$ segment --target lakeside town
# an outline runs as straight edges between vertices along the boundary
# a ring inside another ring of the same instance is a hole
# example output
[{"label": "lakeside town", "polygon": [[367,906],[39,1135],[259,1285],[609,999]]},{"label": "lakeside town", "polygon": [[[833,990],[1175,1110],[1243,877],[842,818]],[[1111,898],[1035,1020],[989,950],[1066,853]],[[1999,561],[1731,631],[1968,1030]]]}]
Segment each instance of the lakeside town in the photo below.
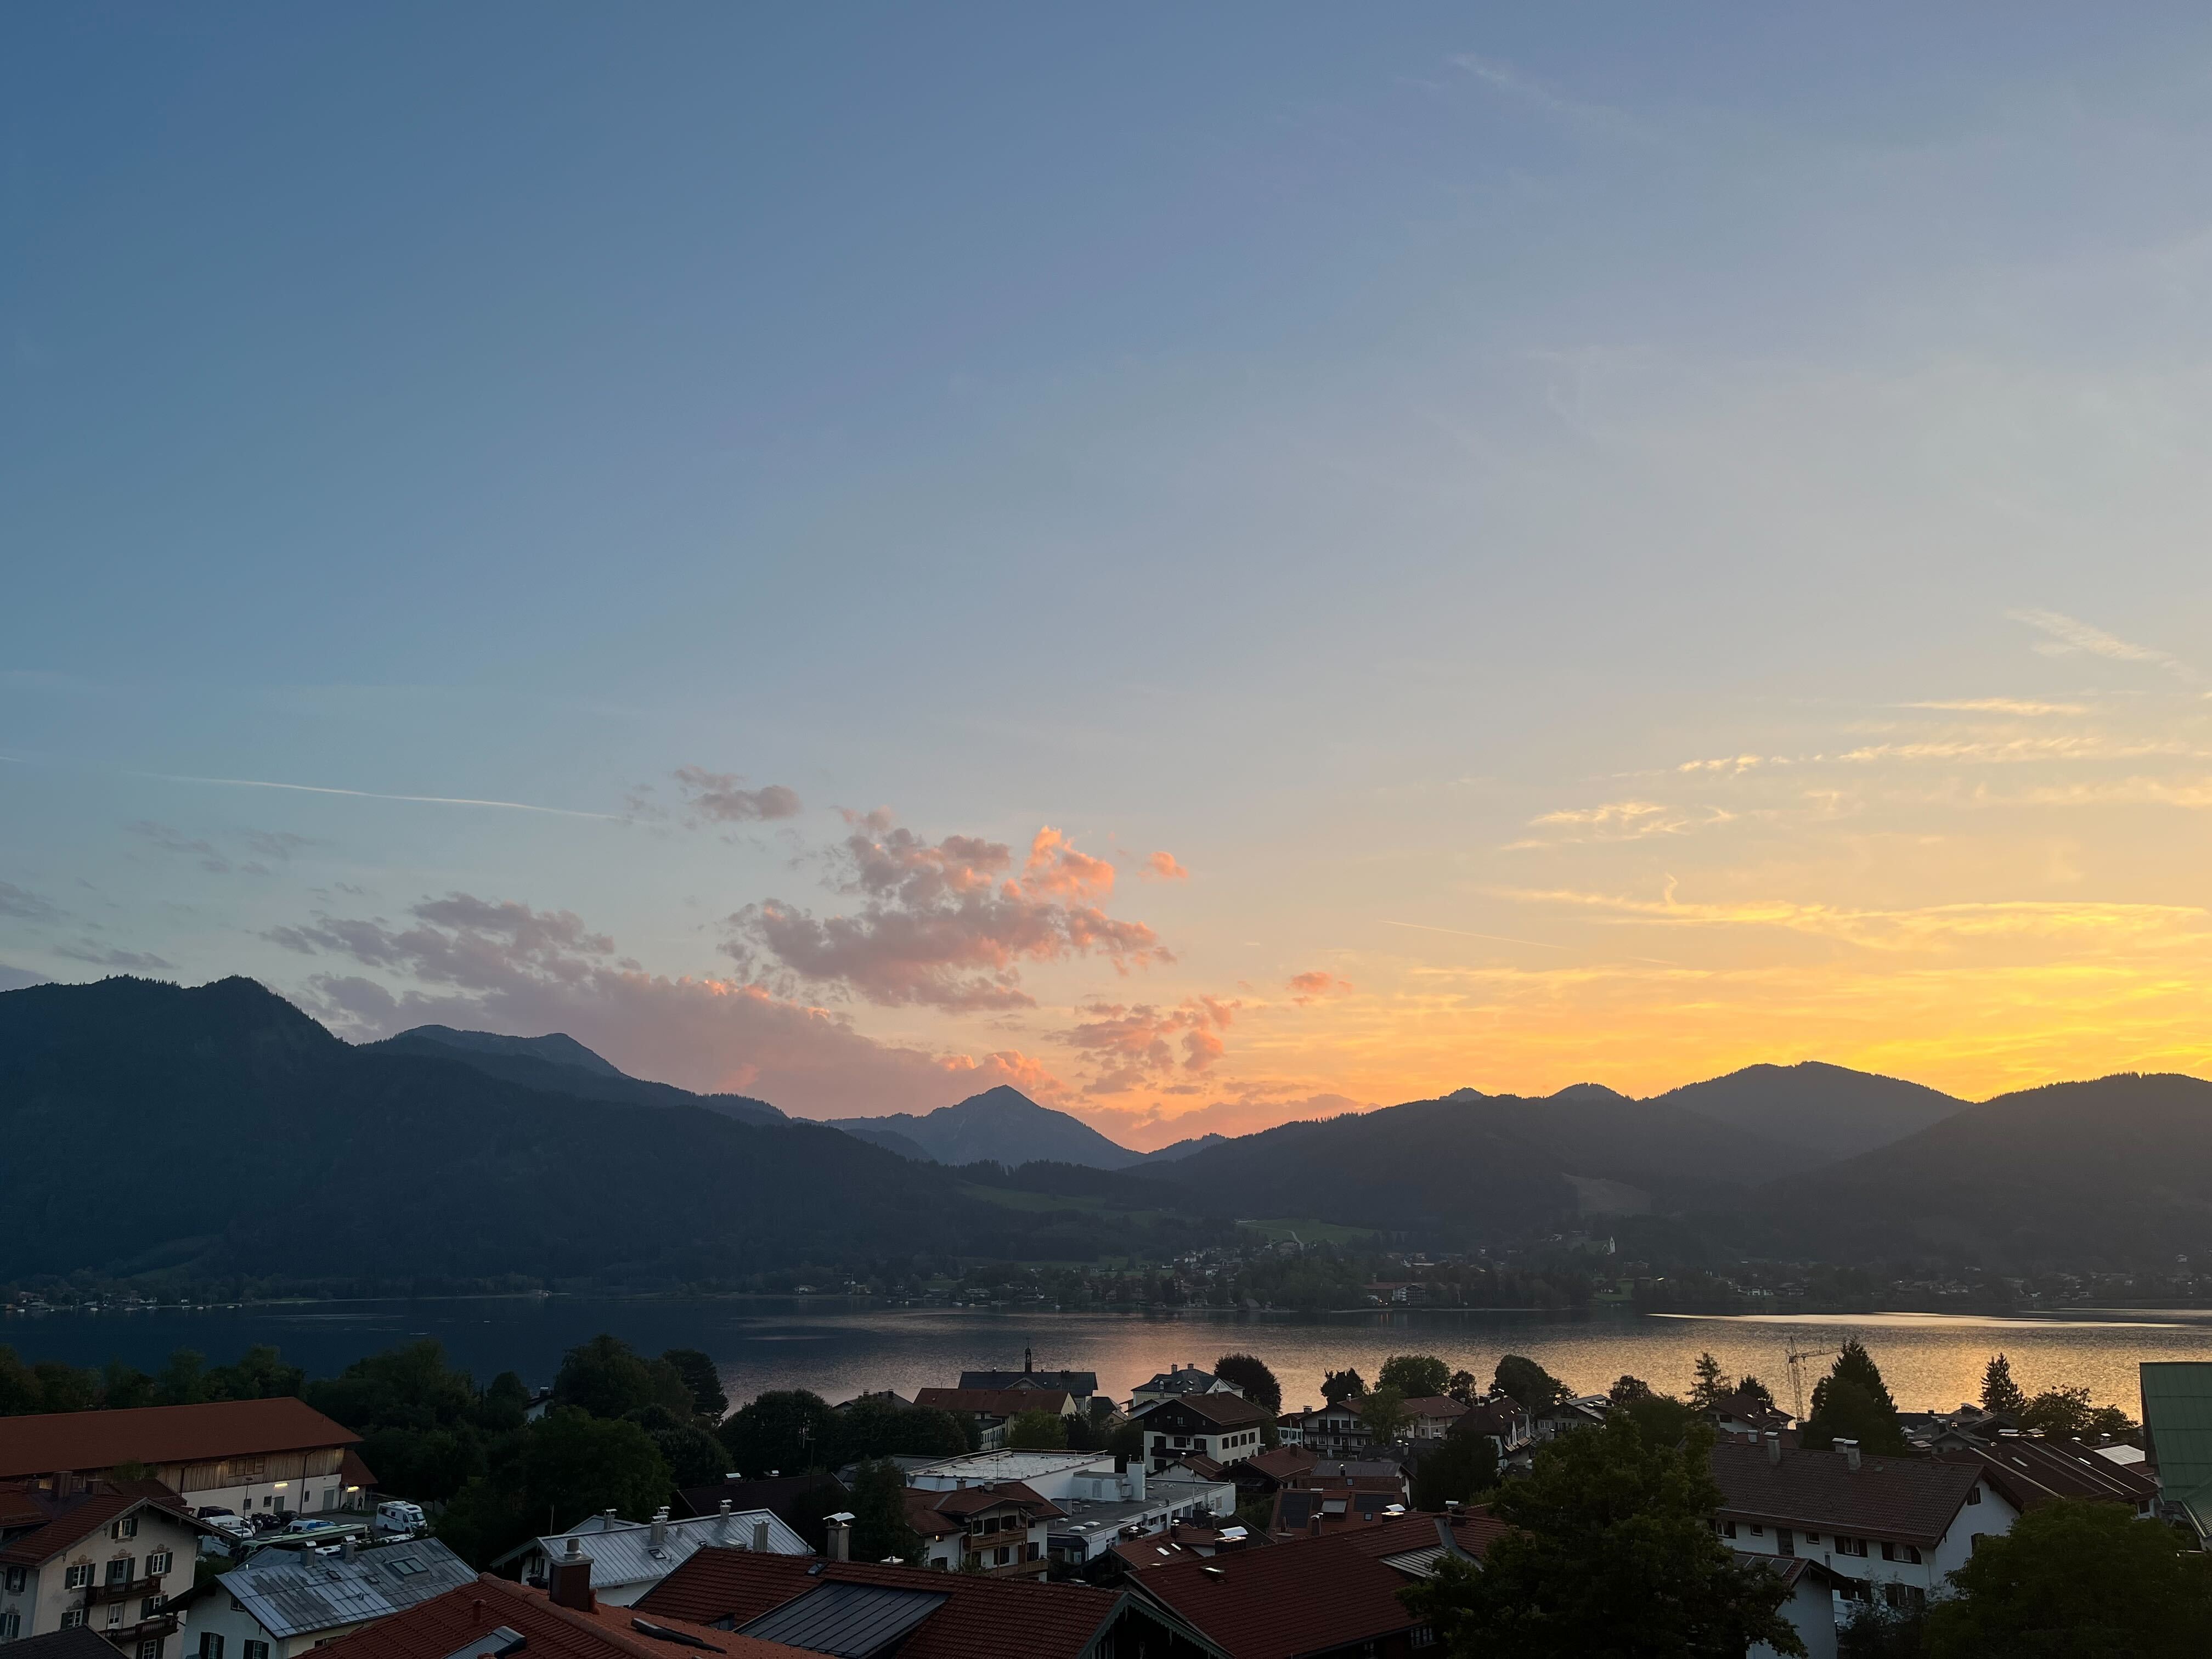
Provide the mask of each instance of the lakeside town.
[{"label": "lakeside town", "polygon": [[2125,1562],[2145,1547],[2201,1584],[2212,1520],[2212,1363],[2145,1363],[2135,1410],[2063,1385],[2027,1395],[1995,1353],[1977,1399],[1932,1412],[1899,1410],[1865,1345],[1791,1356],[1785,1377],[1730,1376],[1707,1354],[1682,1399],[1627,1375],[1583,1394],[1522,1355],[1503,1355],[1485,1376],[1432,1353],[1393,1355],[1372,1378],[1332,1370],[1317,1400],[1291,1401],[1254,1355],[1172,1360],[1121,1399],[1030,1352],[913,1392],[866,1391],[835,1404],[800,1389],[763,1392],[734,1408],[714,1364],[694,1349],[647,1357],[605,1335],[570,1351],[550,1383],[503,1373],[481,1387],[427,1340],[370,1355],[333,1378],[310,1380],[267,1347],[218,1367],[180,1352],[159,1373],[0,1360],[0,1639],[46,1659],[283,1659],[331,1644],[349,1659],[410,1659],[547,1648],[576,1659],[830,1654],[905,1659],[1287,1659],[1293,1655],[1407,1655],[1455,1639],[1489,1598],[1541,1599],[1546,1570],[1595,1583],[1628,1570],[1592,1528],[1672,1528],[1667,1572],[1735,1633],[1713,1650],[1815,1656],[1933,1652],[1969,1621],[2002,1624],[2021,1571],[2053,1553]]}]

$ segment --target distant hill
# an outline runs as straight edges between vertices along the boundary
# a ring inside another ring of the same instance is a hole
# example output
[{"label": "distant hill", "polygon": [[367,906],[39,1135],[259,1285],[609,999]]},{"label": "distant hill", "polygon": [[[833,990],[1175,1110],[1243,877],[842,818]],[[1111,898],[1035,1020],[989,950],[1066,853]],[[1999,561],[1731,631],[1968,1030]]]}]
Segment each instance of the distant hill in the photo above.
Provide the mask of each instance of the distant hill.
[{"label": "distant hill", "polygon": [[2185,1076],[2126,1074],[2015,1092],[1955,1111],[1935,1125],[1877,1151],[1767,1185],[1734,1209],[1732,1221],[1743,1247],[1844,1261],[1930,1259],[2018,1272],[2039,1267],[2172,1268],[2178,1255],[2212,1262],[2212,1083]]},{"label": "distant hill", "polygon": [[[818,1124],[744,1122],[692,1104],[651,1106],[533,1088],[485,1071],[452,1044],[351,1046],[252,981],[234,978],[193,988],[119,977],[86,986],[40,986],[0,994],[0,1146],[6,1148],[8,1203],[0,1206],[0,1282],[76,1272],[398,1286],[495,1282],[510,1275],[546,1284],[647,1288],[732,1283],[764,1270],[974,1259],[1078,1261],[1129,1250],[1132,1227],[1147,1248],[1173,1251],[1226,1237],[1226,1229],[1157,1218],[1157,1194],[1104,1191],[1080,1206],[988,1201],[956,1171],[909,1161]],[[591,1068],[510,1054],[503,1057],[588,1079]],[[1086,1171],[1093,1187],[1123,1178]]]},{"label": "distant hill", "polygon": [[1849,1158],[1912,1135],[1966,1109],[1969,1103],[1917,1084],[1814,1061],[1787,1066],[1760,1064],[1655,1097],[1655,1103],[1678,1107],[1830,1159]]},{"label": "distant hill", "polygon": [[939,1164],[957,1165],[989,1159],[1013,1166],[1035,1162],[1074,1164],[1098,1169],[1120,1170],[1144,1162],[1146,1156],[1118,1145],[1071,1115],[1042,1107],[1012,1086],[1001,1085],[924,1115],[898,1114],[877,1117],[830,1120],[830,1126],[902,1152],[904,1142]]},{"label": "distant hill", "polygon": [[1570,1221],[1600,1194],[1605,1208],[1674,1209],[1717,1203],[1758,1182],[1805,1168],[1811,1160],[1801,1152],[1662,1104],[1632,1102],[1605,1090],[1579,1091],[1558,1102],[1486,1096],[1465,1089],[1446,1097],[1281,1127],[1230,1141],[1144,1170],[1148,1177],[1228,1197],[1243,1218],[1297,1217],[1413,1233],[1443,1242],[1497,1239]]},{"label": "distant hill", "polygon": [[1172,1162],[1226,1142],[1230,1138],[1216,1133],[1210,1133],[1179,1141],[1143,1155],[1141,1162],[1146,1165]]},{"label": "distant hill", "polygon": [[788,1122],[786,1115],[769,1103],[738,1095],[698,1095],[669,1085],[629,1077],[591,1049],[562,1033],[525,1038],[427,1024],[362,1047],[368,1051],[425,1055],[452,1060],[532,1089],[580,1098],[654,1107],[694,1106],[750,1123]]}]

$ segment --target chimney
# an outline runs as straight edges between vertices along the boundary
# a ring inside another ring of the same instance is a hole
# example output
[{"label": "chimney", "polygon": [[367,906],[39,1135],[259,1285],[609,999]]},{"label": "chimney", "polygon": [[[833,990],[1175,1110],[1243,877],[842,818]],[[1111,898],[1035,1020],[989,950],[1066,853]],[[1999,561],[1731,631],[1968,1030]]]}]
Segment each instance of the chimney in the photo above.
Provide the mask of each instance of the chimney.
[{"label": "chimney", "polygon": [[667,1536],[669,1516],[668,1507],[664,1505],[656,1511],[651,1519],[648,1541],[650,1548],[657,1550],[665,1547]]},{"label": "chimney", "polygon": [[1322,1528],[1322,1518],[1321,1510],[1317,1507],[1310,1513],[1308,1528],[1310,1535],[1317,1537],[1321,1534]]},{"label": "chimney", "polygon": [[768,1553],[769,1548],[769,1526],[765,1519],[755,1522],[752,1531],[752,1549],[757,1553]]},{"label": "chimney", "polygon": [[726,1483],[735,1483],[743,1480],[742,1473],[738,1471],[730,1471],[726,1473],[723,1478]]},{"label": "chimney", "polygon": [[356,1550],[356,1540],[349,1534],[340,1540],[339,1559],[342,1562],[350,1563],[355,1559]]},{"label": "chimney", "polygon": [[829,1559],[833,1561],[844,1562],[850,1560],[851,1523],[855,1517],[849,1512],[841,1512],[827,1516],[827,1540]]},{"label": "chimney", "polygon": [[1024,1359],[1024,1376],[1031,1375],[1033,1369],[1032,1349],[1025,1346]]},{"label": "chimney", "polygon": [[1782,1448],[1778,1432],[1768,1431],[1763,1435],[1769,1464],[1779,1465],[1781,1460]]},{"label": "chimney", "polygon": [[728,1533],[732,1516],[732,1506],[729,1500],[724,1499],[719,1502],[714,1535],[719,1539],[726,1538]]},{"label": "chimney", "polygon": [[592,1559],[583,1553],[580,1539],[572,1536],[568,1539],[566,1553],[554,1560],[550,1574],[550,1599],[554,1605],[584,1613],[593,1612],[597,1602],[591,1585]]},{"label": "chimney", "polygon": [[1833,1443],[1834,1448],[1844,1452],[1848,1469],[1856,1471],[1863,1466],[1859,1442],[1855,1439],[1837,1438]]}]

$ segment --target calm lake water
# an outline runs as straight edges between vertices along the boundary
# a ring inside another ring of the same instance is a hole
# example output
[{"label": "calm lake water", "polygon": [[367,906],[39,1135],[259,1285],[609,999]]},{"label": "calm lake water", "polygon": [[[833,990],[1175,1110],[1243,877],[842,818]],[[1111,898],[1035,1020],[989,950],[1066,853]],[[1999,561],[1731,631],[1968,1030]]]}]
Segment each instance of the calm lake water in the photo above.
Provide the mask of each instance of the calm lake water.
[{"label": "calm lake water", "polygon": [[1486,1379],[1502,1353],[1526,1353],[1580,1391],[1597,1391],[1629,1372],[1669,1393],[1686,1390],[1698,1353],[1710,1349],[1732,1375],[1749,1371],[1765,1380],[1787,1407],[1785,1349],[1827,1350],[1854,1332],[1871,1347],[1899,1403],[1908,1409],[1954,1406],[1975,1395],[1987,1357],[2005,1351],[2022,1386],[2080,1385],[2138,1415],[2137,1363],[2161,1359],[2212,1360],[2212,1310],[2141,1310],[2008,1318],[1910,1314],[1723,1317],[1601,1313],[1407,1311],[1318,1316],[1189,1312],[1145,1315],[890,1308],[812,1298],[588,1299],[522,1297],[325,1304],[236,1310],[6,1316],[0,1337],[23,1358],[97,1366],[113,1358],[152,1370],[179,1346],[228,1362],[250,1343],[271,1342],[312,1375],[332,1374],[362,1355],[414,1337],[434,1336],[481,1380],[511,1368],[532,1384],[550,1381],[563,1351],[605,1330],[648,1352],[696,1346],[715,1358],[733,1403],[769,1389],[806,1387],[836,1401],[863,1390],[952,1384],[963,1367],[1018,1367],[1026,1344],[1041,1366],[1090,1369],[1115,1396],[1175,1362],[1206,1363],[1232,1349],[1259,1353],[1283,1382],[1286,1404],[1317,1403],[1323,1370],[1355,1365],[1371,1381],[1384,1357],[1402,1351],[1434,1352]]}]

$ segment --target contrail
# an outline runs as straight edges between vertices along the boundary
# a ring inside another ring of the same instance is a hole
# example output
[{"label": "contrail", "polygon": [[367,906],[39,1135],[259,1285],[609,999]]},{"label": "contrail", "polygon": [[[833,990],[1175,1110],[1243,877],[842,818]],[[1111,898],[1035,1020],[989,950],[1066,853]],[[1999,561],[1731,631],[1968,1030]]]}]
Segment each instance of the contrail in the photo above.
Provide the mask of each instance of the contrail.
[{"label": "contrail", "polygon": [[1382,925],[1519,945],[1564,951],[1571,951],[1572,947],[1542,942],[1440,927],[1384,920]]},{"label": "contrail", "polygon": [[623,821],[620,815],[495,799],[438,797],[266,781],[135,772],[131,775],[175,782],[256,788],[426,804],[438,804],[511,810],[612,822]]}]

